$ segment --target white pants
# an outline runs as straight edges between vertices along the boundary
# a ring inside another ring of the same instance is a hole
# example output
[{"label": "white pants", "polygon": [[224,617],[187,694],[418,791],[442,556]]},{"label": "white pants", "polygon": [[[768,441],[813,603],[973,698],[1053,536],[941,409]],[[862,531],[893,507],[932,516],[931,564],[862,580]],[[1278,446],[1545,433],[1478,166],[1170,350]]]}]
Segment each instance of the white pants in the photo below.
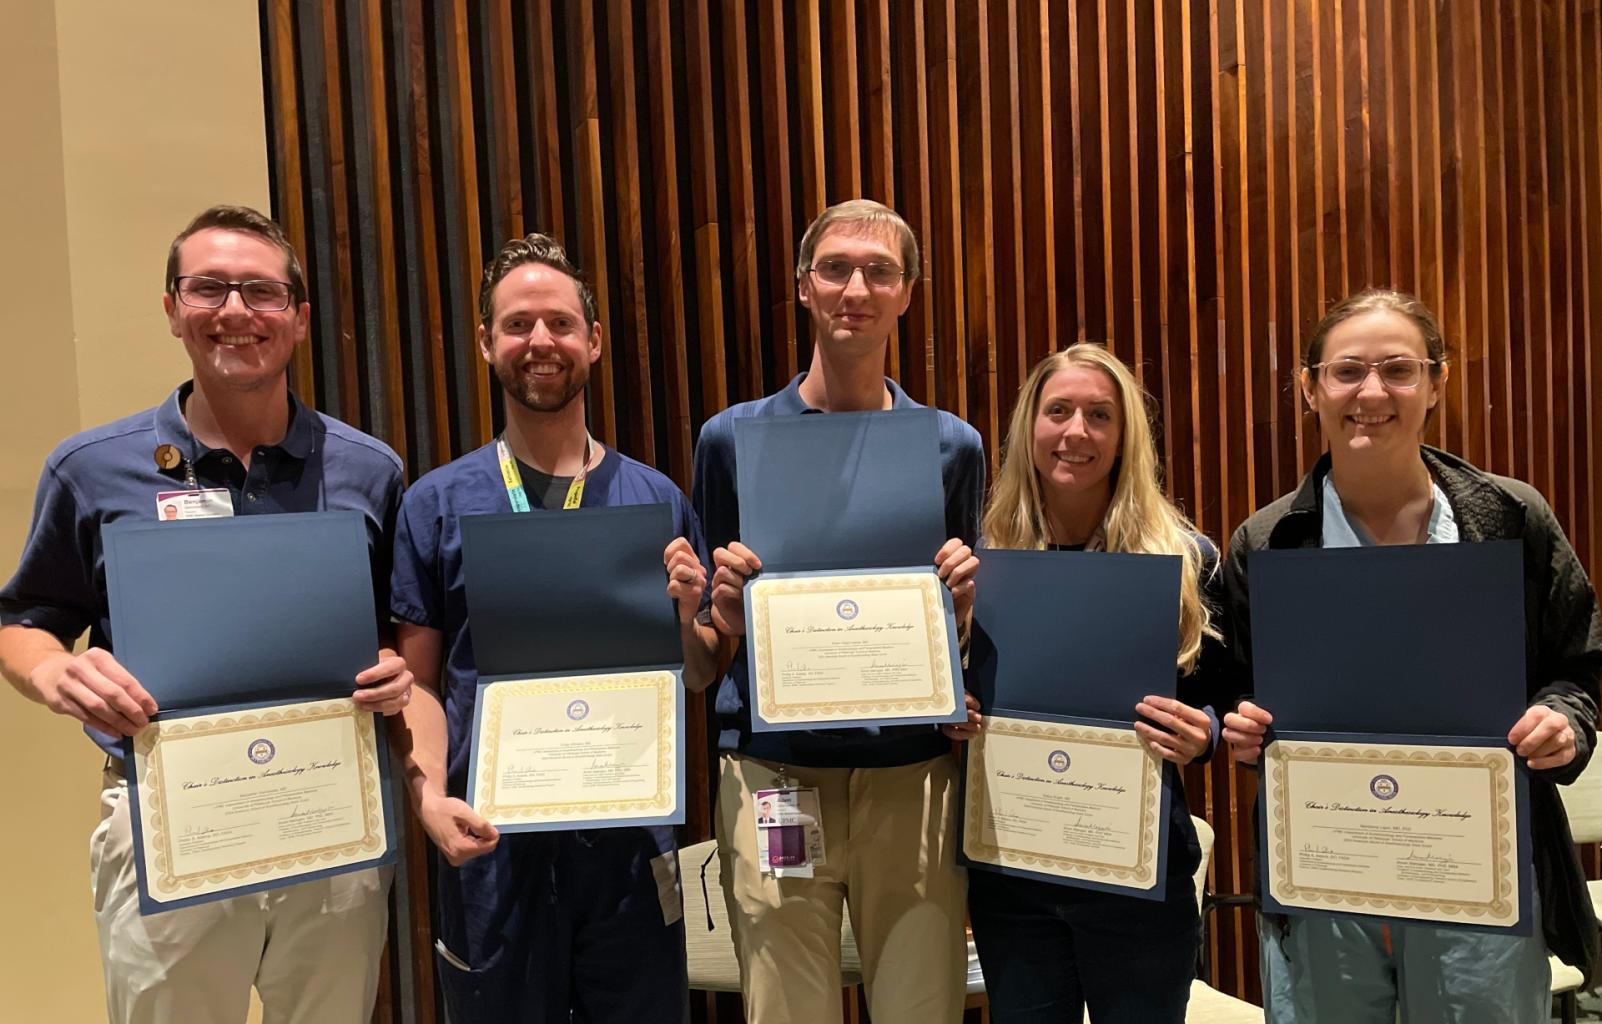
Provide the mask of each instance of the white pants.
[{"label": "white pants", "polygon": [[246,1021],[252,984],[262,999],[265,1024],[353,1024],[371,1019],[387,926],[387,894],[393,872],[388,868],[353,872],[265,892],[144,916],[140,915],[127,786],[115,762],[104,771],[100,824],[90,838],[91,873],[110,1024],[231,1024]]}]

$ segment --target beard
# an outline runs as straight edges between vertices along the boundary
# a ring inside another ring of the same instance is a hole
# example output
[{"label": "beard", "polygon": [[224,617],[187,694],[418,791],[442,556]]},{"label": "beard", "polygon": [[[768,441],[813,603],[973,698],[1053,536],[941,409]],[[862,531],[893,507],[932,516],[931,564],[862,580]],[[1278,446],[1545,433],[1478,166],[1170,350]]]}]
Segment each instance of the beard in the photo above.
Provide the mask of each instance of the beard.
[{"label": "beard", "polygon": [[495,374],[506,394],[531,411],[545,413],[561,411],[584,391],[588,383],[590,368],[588,363],[571,364],[565,372],[548,381],[542,381],[524,374],[517,367],[497,363],[494,368]]}]

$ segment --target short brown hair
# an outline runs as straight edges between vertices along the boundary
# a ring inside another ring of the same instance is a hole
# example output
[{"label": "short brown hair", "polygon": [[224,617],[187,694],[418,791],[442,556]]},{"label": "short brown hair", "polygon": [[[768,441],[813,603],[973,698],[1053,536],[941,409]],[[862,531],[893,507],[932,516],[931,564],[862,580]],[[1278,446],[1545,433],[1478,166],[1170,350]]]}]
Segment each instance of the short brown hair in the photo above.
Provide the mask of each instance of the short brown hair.
[{"label": "short brown hair", "polygon": [[1328,336],[1339,324],[1357,316],[1379,312],[1394,312],[1412,321],[1424,340],[1428,358],[1436,363],[1429,368],[1431,377],[1440,377],[1440,365],[1446,361],[1447,350],[1438,320],[1430,309],[1414,295],[1390,289],[1369,288],[1341,300],[1331,307],[1313,329],[1304,352],[1302,365],[1312,379],[1316,379],[1318,371],[1314,367],[1321,361],[1323,348]]},{"label": "short brown hair", "polygon": [[810,267],[818,242],[829,227],[847,223],[889,227],[897,236],[906,283],[910,284],[918,279],[920,267],[919,247],[914,232],[904,218],[890,207],[871,199],[853,199],[836,204],[823,211],[807,228],[800,243],[796,272],[798,277]]},{"label": "short brown hair", "polygon": [[485,266],[479,294],[479,311],[482,324],[486,329],[490,328],[493,311],[493,295],[496,285],[518,266],[533,263],[544,265],[564,274],[572,279],[577,290],[587,325],[595,325],[598,315],[595,296],[579,269],[570,259],[560,243],[549,236],[539,233],[532,233],[523,237],[510,240],[504,244],[496,257]]},{"label": "short brown hair", "polygon": [[211,207],[198,214],[174,239],[170,247],[167,263],[165,289],[168,295],[176,297],[176,280],[178,276],[180,248],[183,242],[198,232],[209,229],[237,231],[256,235],[281,250],[285,255],[292,302],[296,307],[308,300],[303,271],[295,250],[281,227],[270,218],[250,207],[224,204]]}]

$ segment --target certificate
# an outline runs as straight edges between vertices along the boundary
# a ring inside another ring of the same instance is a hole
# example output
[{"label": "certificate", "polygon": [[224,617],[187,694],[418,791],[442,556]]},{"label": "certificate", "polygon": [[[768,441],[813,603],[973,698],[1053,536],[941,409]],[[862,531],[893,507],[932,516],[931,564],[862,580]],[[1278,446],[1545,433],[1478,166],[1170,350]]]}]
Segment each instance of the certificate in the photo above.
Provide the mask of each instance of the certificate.
[{"label": "certificate", "polygon": [[966,711],[954,667],[960,663],[950,602],[944,586],[932,569],[910,568],[878,572],[766,573],[746,587],[747,647],[754,705],[753,728],[760,731],[858,725],[889,720],[902,724],[965,721]]},{"label": "certificate", "polygon": [[680,672],[671,670],[639,670],[613,673],[497,680],[479,684],[469,794],[473,808],[504,832],[683,822],[683,775]]},{"label": "certificate", "polygon": [[968,744],[962,836],[964,857],[972,866],[1157,899],[1163,898],[1167,803],[1161,759],[1150,752],[1131,727],[989,715],[983,731]]},{"label": "certificate", "polygon": [[142,911],[148,913],[380,864],[393,858],[383,767],[385,756],[372,713],[361,711],[347,698],[164,718],[152,722],[133,738],[130,787]]},{"label": "certificate", "polygon": [[1519,924],[1529,882],[1520,868],[1530,857],[1520,818],[1522,778],[1506,745],[1429,745],[1366,737],[1364,743],[1281,737],[1264,749],[1263,826],[1266,837],[1267,897],[1283,911],[1316,910],[1367,914],[1410,920],[1509,928]]}]

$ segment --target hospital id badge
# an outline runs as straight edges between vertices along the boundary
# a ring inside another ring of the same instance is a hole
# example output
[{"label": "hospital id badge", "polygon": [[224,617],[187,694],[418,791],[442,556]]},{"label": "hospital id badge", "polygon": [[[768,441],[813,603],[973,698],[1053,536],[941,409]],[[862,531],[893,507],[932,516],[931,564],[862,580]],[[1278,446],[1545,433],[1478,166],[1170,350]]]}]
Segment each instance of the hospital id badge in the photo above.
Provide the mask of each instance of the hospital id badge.
[{"label": "hospital id badge", "polygon": [[813,877],[813,868],[825,864],[823,832],[817,790],[813,788],[783,788],[756,791],[753,796],[760,872],[778,877]]},{"label": "hospital id badge", "polygon": [[232,517],[234,513],[231,495],[227,488],[202,489],[158,492],[155,511],[159,521],[170,521],[227,517]]}]

